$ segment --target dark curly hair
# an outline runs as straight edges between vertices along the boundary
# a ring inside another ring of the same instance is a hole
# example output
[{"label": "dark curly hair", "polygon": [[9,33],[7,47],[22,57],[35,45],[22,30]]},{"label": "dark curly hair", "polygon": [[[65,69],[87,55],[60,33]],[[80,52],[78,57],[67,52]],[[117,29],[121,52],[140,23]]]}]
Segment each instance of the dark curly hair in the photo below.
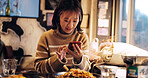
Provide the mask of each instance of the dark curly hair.
[{"label": "dark curly hair", "polygon": [[54,13],[52,21],[53,26],[52,29],[57,29],[57,26],[60,26],[60,16],[63,11],[70,11],[78,13],[80,12],[79,21],[77,27],[76,27],[78,31],[82,31],[82,29],[80,27],[83,17],[83,13],[80,1],[76,0],[61,0],[59,4],[55,10]]}]

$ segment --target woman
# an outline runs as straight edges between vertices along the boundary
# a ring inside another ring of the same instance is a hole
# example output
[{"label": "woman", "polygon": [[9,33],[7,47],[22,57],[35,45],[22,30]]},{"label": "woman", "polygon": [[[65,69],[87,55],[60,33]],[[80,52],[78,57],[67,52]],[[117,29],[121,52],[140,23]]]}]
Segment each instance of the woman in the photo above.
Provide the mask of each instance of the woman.
[{"label": "woman", "polygon": [[[41,72],[42,73],[52,73],[63,71],[66,66],[66,68],[68,67],[69,69],[75,67],[82,69],[80,70],[84,70],[88,71],[90,68],[90,63],[88,57],[85,55],[88,51],[88,39],[87,35],[83,33],[80,27],[82,21],[83,15],[83,13],[80,2],[77,0],[61,0],[61,1],[55,10],[52,22],[53,24],[53,28],[48,31],[43,33],[39,41],[38,45],[35,59],[34,63],[35,69]],[[70,50],[68,47],[69,42],[71,42],[72,41],[79,41],[82,43],[82,47],[81,50],[77,44],[75,45],[73,44],[74,51]]]}]

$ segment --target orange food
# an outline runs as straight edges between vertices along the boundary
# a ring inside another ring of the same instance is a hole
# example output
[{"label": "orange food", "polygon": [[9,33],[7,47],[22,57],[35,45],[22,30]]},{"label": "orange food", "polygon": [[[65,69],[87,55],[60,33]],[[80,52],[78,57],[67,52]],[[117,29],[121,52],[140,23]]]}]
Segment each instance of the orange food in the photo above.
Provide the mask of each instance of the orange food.
[{"label": "orange food", "polygon": [[79,78],[97,78],[95,77],[94,77],[92,73],[82,70],[78,69],[70,69],[70,71],[64,74],[59,76],[58,78],[76,78],[74,77]]},{"label": "orange food", "polygon": [[18,75],[11,75],[8,77],[2,77],[5,78],[27,78],[25,77],[21,74]]}]

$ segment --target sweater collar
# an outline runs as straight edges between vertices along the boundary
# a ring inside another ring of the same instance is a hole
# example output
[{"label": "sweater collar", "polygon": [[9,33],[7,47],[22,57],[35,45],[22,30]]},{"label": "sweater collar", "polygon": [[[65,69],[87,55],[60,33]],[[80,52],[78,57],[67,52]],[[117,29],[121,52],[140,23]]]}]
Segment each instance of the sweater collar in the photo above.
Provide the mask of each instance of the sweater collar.
[{"label": "sweater collar", "polygon": [[63,38],[67,38],[71,36],[76,33],[76,29],[72,32],[68,34],[64,34],[59,31],[59,27],[57,27],[56,31],[55,29],[55,34],[58,36]]}]

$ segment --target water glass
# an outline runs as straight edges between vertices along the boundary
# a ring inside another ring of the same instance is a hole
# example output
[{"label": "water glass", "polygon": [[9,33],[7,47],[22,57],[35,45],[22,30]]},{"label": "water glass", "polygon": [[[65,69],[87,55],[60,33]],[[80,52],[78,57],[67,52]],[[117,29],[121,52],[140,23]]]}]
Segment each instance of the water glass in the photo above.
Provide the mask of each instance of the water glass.
[{"label": "water glass", "polygon": [[5,76],[14,75],[17,67],[17,60],[15,59],[4,59],[3,62],[3,75]]},{"label": "water glass", "polygon": [[106,66],[102,65],[100,66],[101,72],[101,78],[109,78],[110,68],[109,70]]},{"label": "water glass", "polygon": [[100,65],[99,68],[101,71],[101,78],[115,78],[116,70],[117,72],[118,67],[114,66]]}]

